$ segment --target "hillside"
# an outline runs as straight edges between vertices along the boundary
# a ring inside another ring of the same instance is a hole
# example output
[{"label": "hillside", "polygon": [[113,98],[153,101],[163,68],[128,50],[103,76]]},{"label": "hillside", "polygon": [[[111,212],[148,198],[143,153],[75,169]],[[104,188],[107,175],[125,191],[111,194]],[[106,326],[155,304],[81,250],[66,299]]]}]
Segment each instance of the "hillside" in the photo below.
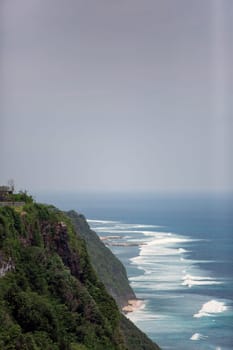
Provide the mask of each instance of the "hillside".
[{"label": "hillside", "polygon": [[[84,216],[72,210],[65,213],[71,219],[77,233],[79,235],[85,240],[91,263],[98,276],[105,286],[110,295],[112,295],[120,308],[128,304],[128,300],[136,298],[135,294],[129,284],[125,268],[121,262],[116,257],[104,244],[93,230],[91,230]],[[120,322],[120,328],[126,345],[129,350],[152,350],[159,349],[156,344],[155,344],[128,319],[123,315],[121,315]]]},{"label": "hillside", "polygon": [[84,216],[79,214],[74,211],[70,211],[66,213],[71,219],[77,233],[85,240],[92,265],[101,281],[103,282],[108,292],[113,296],[117,303],[121,307],[127,305],[129,299],[135,299],[136,297],[131,287],[130,287],[125,268],[122,264],[111,251],[110,249],[106,247],[95,232],[91,230]]},{"label": "hillside", "polygon": [[[98,276],[105,286],[107,290],[114,298],[120,308],[128,304],[128,300],[136,298],[135,294],[129,284],[125,268],[121,262],[116,257],[104,244],[93,230],[91,230],[84,216],[72,210],[66,213],[72,221],[73,224],[78,235],[80,235],[85,240],[91,263]],[[126,346],[130,350],[154,350],[159,348],[142,332],[129,320],[123,315],[121,315],[120,322],[120,326]]]},{"label": "hillside", "polygon": [[69,218],[64,213],[53,207],[30,202],[21,207],[0,207],[0,349],[9,350],[85,350],[89,349],[104,350],[159,349],[147,337],[121,315],[114,300],[107,292],[103,284],[98,278],[89,260],[85,243],[80,234],[76,232]]}]

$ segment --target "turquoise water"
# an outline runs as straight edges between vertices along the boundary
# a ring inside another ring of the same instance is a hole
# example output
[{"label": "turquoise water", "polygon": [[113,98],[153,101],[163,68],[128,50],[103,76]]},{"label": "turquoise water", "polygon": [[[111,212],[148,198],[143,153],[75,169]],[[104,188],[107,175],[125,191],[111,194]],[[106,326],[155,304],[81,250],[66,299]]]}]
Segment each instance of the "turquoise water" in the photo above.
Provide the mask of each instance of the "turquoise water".
[{"label": "turquoise water", "polygon": [[52,202],[63,209],[74,209],[85,214],[89,221],[90,226],[95,230],[126,267],[130,282],[138,297],[145,301],[144,306],[139,310],[127,316],[164,349],[195,350],[228,350],[233,349],[233,217],[233,196],[224,194],[193,195],[117,194],[112,195],[80,194],[64,194],[62,195],[36,196],[39,200]]}]

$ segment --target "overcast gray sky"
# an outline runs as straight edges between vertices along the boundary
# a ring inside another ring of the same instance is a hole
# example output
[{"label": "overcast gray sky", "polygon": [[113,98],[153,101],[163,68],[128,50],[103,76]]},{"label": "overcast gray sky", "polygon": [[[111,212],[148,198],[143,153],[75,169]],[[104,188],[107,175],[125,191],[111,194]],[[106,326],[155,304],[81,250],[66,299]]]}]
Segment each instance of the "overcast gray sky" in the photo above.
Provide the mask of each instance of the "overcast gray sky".
[{"label": "overcast gray sky", "polygon": [[0,80],[1,98],[0,143],[0,182],[4,183],[10,178],[14,178],[17,188],[26,188],[33,191],[42,190],[184,190],[233,189],[232,138],[230,131],[232,127],[233,59],[233,0],[40,0],[1,0]]}]

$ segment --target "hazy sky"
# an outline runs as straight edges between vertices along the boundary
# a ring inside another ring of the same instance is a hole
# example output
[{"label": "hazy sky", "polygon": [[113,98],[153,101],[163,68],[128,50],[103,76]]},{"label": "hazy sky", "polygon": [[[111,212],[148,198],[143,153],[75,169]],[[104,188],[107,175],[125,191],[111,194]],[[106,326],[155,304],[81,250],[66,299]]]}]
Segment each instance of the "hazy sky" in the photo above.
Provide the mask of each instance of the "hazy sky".
[{"label": "hazy sky", "polygon": [[1,0],[0,81],[1,106],[0,133],[0,182],[4,183],[10,178],[14,178],[18,189],[41,190],[103,190],[182,190],[233,189],[232,140],[231,132],[233,125],[233,0],[23,0]]}]

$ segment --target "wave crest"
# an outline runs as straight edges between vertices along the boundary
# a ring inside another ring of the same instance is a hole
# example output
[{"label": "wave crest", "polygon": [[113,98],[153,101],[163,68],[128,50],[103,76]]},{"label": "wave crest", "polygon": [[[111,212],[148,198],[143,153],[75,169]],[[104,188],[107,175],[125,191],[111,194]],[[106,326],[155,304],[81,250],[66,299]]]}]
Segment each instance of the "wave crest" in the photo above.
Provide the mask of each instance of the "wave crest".
[{"label": "wave crest", "polygon": [[183,281],[182,285],[187,286],[190,288],[195,285],[197,286],[206,285],[217,285],[223,283],[215,280],[210,277],[195,276],[189,275],[188,274],[182,277]]},{"label": "wave crest", "polygon": [[216,314],[221,313],[227,310],[227,307],[224,302],[216,301],[217,300],[212,300],[204,304],[203,305],[201,309],[200,309],[198,313],[194,314],[193,317],[200,318],[200,317],[209,316],[213,316]]},{"label": "wave crest", "polygon": [[208,338],[208,336],[205,336],[200,333],[194,333],[190,338],[190,340],[197,341],[198,340],[202,340],[206,338]]}]

